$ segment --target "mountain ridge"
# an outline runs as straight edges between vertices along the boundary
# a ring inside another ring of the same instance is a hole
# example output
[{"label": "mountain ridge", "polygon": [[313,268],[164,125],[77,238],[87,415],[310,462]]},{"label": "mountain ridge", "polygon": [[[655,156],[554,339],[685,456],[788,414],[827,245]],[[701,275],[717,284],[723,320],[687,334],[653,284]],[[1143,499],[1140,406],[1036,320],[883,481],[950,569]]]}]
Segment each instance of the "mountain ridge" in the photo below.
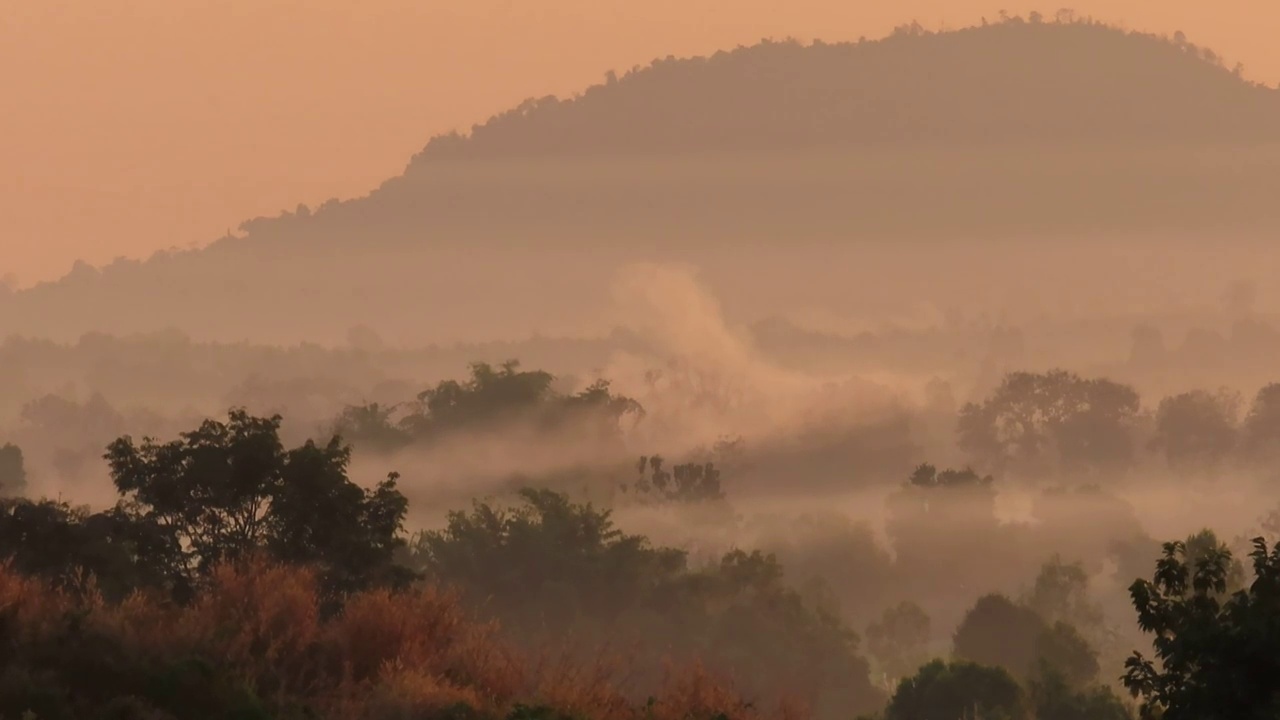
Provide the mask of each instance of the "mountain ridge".
[{"label": "mountain ridge", "polygon": [[[929,253],[991,239],[1044,246],[1076,238],[1216,234],[1266,236],[1280,225],[1280,91],[1250,83],[1192,44],[1081,21],[1010,21],[936,34],[911,25],[886,39],[844,44],[767,42],[702,58],[660,61],[565,100],[529,101],[478,126],[470,134],[435,137],[394,177],[362,197],[245,221],[237,234],[195,250],[161,252],[144,261],[122,260],[101,269],[82,264],[58,281],[0,297],[0,325],[5,331],[73,337],[87,330],[134,332],[177,326],[211,338],[338,336],[376,311],[388,314],[379,333],[441,333],[441,340],[479,337],[479,325],[511,331],[574,332],[608,292],[608,274],[627,261],[662,259],[718,269],[718,294],[749,266],[805,277],[832,248],[887,248],[904,239],[939,240]],[[769,287],[747,283],[724,294],[727,304],[745,298],[770,311]],[[808,292],[846,292],[847,279],[831,274],[826,287],[807,278]],[[924,290],[943,294],[949,268],[939,263],[937,279],[916,278]],[[878,260],[888,267],[929,257],[904,246],[903,261]],[[529,299],[517,306],[503,301],[497,287]],[[972,277],[972,293],[999,279]],[[460,302],[477,317],[449,315]],[[992,245],[992,268],[1005,262]],[[808,244],[803,257],[787,249]]]}]

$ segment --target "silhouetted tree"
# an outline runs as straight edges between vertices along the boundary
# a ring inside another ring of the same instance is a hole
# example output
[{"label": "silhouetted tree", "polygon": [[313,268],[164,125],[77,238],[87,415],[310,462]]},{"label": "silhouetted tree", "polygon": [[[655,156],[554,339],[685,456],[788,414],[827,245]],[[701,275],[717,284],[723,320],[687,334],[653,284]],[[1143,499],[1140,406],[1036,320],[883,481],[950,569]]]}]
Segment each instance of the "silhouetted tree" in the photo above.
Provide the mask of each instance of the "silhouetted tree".
[{"label": "silhouetted tree", "polygon": [[181,600],[190,599],[192,588],[184,582],[181,554],[172,534],[160,525],[136,518],[121,508],[95,513],[50,500],[7,499],[0,502],[0,556],[10,561],[22,573],[43,577],[64,588],[84,589],[89,578],[106,599],[119,601],[140,588],[162,590]]},{"label": "silhouetted tree", "polygon": [[1088,577],[1081,563],[1066,564],[1056,554],[1051,560],[1043,565],[1024,604],[1049,622],[1065,621],[1078,627],[1087,627],[1099,625],[1102,620],[1102,609],[1090,598],[1088,588]]},{"label": "silhouetted tree", "polygon": [[1045,373],[1016,372],[1007,375],[993,394],[980,404],[970,403],[961,408],[958,427],[959,446],[985,467],[997,472],[1011,471],[1033,476],[1049,475],[1056,463],[1076,473],[1087,472],[1110,474],[1125,470],[1133,460],[1132,430],[1140,405],[1139,395],[1131,388],[1105,379],[1084,379],[1067,371],[1055,370]]},{"label": "silhouetted tree", "polygon": [[[807,605],[801,595],[784,582],[782,567],[773,556],[757,552],[732,551],[706,570],[690,571],[684,551],[652,547],[644,537],[624,534],[614,526],[610,511],[571,502],[566,496],[546,490],[521,490],[521,504],[510,509],[477,502],[470,512],[451,512],[445,529],[419,534],[412,546],[413,565],[431,579],[461,588],[469,598],[486,603],[505,626],[538,644],[567,637],[621,640],[651,651],[651,656],[695,654],[717,669],[767,694],[795,693],[808,700],[822,716],[869,710],[882,699],[870,683],[867,663],[856,654],[857,637],[835,617]],[[647,665],[636,669],[656,678],[657,668]]]},{"label": "silhouetted tree", "polygon": [[1059,674],[1076,688],[1093,680],[1099,669],[1096,653],[1073,626],[1061,621],[1050,624],[1033,610],[1013,602],[1003,595],[993,594],[980,598],[962,621],[954,636],[954,649],[958,657],[986,665],[1001,666],[1020,678],[1029,678],[1046,667]]},{"label": "silhouetted tree", "polygon": [[1108,686],[1098,686],[1082,689],[1072,686],[1062,675],[1051,670],[1047,670],[1029,682],[1029,696],[1036,720],[1131,720],[1130,710]]},{"label": "silhouetted tree", "polygon": [[963,661],[948,663],[941,660],[935,660],[921,668],[915,676],[905,679],[899,684],[884,713],[885,720],[971,720],[975,718],[999,718],[1003,720],[1026,720],[1030,718],[1026,696],[1019,684],[1003,668],[991,667]]},{"label": "silhouetted tree", "polygon": [[1275,649],[1280,646],[1280,543],[1270,549],[1262,538],[1255,538],[1252,554],[1254,579],[1249,587],[1227,596],[1232,556],[1224,547],[1211,548],[1192,562],[1186,544],[1178,542],[1165,543],[1163,557],[1157,562],[1153,580],[1136,580],[1129,590],[1141,629],[1153,635],[1155,657],[1149,660],[1137,652],[1127,661],[1123,683],[1136,696],[1141,696],[1143,718],[1170,720],[1266,720],[1280,716],[1280,656]]},{"label": "silhouetted tree", "polygon": [[1240,399],[1237,393],[1223,390],[1214,394],[1200,389],[1163,399],[1157,409],[1155,421],[1155,433],[1150,445],[1155,449],[1162,451],[1170,467],[1185,471],[1203,472],[1216,470],[1235,448]]},{"label": "silhouetted tree", "polygon": [[1017,604],[1003,595],[993,594],[980,598],[964,617],[954,634],[954,649],[957,657],[985,665],[1002,667],[1021,677],[1032,671],[1037,664],[1036,642],[1047,629],[1045,621],[1031,609]]},{"label": "silhouetted tree", "polygon": [[127,435],[109,445],[106,455],[114,485],[141,522],[153,523],[168,533],[185,557],[182,570],[190,582],[220,562],[240,560],[260,550],[278,553],[283,559],[320,565],[330,581],[329,590],[336,593],[404,577],[394,569],[392,555],[404,543],[398,536],[408,504],[396,488],[395,473],[370,492],[355,485],[346,476],[351,451],[336,438],[323,448],[311,442],[286,452],[278,436],[281,417],[256,418],[241,410],[232,410],[226,423],[209,419],[176,441],[162,444],[148,438],[138,445]]},{"label": "silhouetted tree", "polygon": [[22,495],[26,489],[27,479],[24,458],[22,451],[18,446],[11,444],[5,444],[0,450],[0,496],[10,497]]},{"label": "silhouetted tree", "polygon": [[472,363],[470,380],[462,382],[445,380],[418,395],[418,410],[401,420],[400,426],[418,439],[429,439],[456,430],[493,430],[507,422],[524,421],[544,430],[567,429],[596,440],[617,440],[621,429],[619,422],[627,415],[643,415],[643,408],[632,399],[613,394],[607,381],[598,381],[577,394],[564,396],[553,389],[554,376],[544,371],[521,371],[518,361],[510,360],[497,369],[486,363]]},{"label": "silhouetted tree", "polygon": [[881,618],[869,625],[866,631],[867,648],[889,678],[896,680],[918,670],[927,658],[927,648],[930,637],[930,617],[917,605],[907,600],[885,610]]},{"label": "silhouetted tree", "polygon": [[1275,473],[1280,465],[1280,383],[1271,383],[1258,391],[1242,424],[1240,435],[1240,448],[1246,459],[1256,467]]},{"label": "silhouetted tree", "polygon": [[641,457],[637,464],[638,478],[629,484],[623,484],[622,489],[643,501],[657,502],[694,503],[723,500],[725,496],[720,483],[721,472],[712,462],[676,464],[670,471],[664,469],[664,459],[659,455]]},{"label": "silhouetted tree", "polygon": [[364,405],[346,407],[335,422],[333,428],[333,433],[361,448],[384,452],[398,450],[411,442],[411,436],[398,424],[391,421],[392,414],[396,411],[396,406],[383,406],[376,402]]}]

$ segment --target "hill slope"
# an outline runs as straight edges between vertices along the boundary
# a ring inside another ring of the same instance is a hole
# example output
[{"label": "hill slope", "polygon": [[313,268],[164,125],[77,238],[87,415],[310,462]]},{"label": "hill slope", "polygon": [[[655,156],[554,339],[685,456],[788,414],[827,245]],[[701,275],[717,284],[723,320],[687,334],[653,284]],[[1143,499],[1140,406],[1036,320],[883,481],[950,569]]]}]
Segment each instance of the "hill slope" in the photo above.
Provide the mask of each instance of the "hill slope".
[{"label": "hill slope", "polygon": [[437,158],[760,149],[842,145],[1043,142],[1051,143],[1234,142],[1279,139],[1280,93],[1245,81],[1219,64],[1214,53],[1187,43],[1095,24],[1009,22],[937,34],[906,26],[888,38],[871,42],[802,45],[795,42],[767,42],[706,58],[660,60],[569,99],[533,99],[474,128],[469,137],[437,137],[411,165],[410,173]]},{"label": "hill slope", "polygon": [[[66,338],[91,330],[129,332],[176,326],[210,339],[340,339],[351,324],[368,323],[387,336],[446,341],[597,328],[611,321],[603,306],[613,269],[635,259],[679,259],[704,265],[714,288],[736,313],[776,315],[786,303],[867,308],[897,302],[953,303],[1009,281],[1010,264],[1025,269],[1045,260],[1037,249],[1080,238],[1147,237],[1184,236],[1263,236],[1280,226],[1280,92],[1246,82],[1195,46],[1092,24],[1013,21],[935,35],[910,27],[879,41],[835,45],[768,42],[705,58],[660,61],[565,100],[532,100],[477,127],[467,136],[436,137],[405,169],[367,197],[246,222],[242,233],[204,248],[96,269],[81,266],[64,280],[0,299],[0,330]],[[1083,271],[1132,283],[1132,269],[1111,259],[1078,257]],[[976,240],[1013,239],[1021,250],[983,245]],[[970,269],[964,285],[955,278],[957,257]],[[1192,257],[1185,270],[1200,278],[1203,260]],[[1079,283],[1060,288],[1080,296]]]}]

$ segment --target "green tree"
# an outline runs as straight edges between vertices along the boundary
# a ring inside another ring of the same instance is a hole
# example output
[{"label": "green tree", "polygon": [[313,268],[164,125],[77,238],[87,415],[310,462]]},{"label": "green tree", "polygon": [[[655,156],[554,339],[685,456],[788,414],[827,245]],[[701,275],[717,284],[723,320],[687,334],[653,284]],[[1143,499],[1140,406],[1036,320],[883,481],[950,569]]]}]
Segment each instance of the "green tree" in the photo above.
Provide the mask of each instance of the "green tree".
[{"label": "green tree", "polygon": [[979,718],[994,720],[1028,720],[1030,716],[1026,695],[1020,685],[1006,670],[963,661],[948,663],[941,660],[935,660],[920,669],[916,675],[900,682],[884,713],[885,720],[972,720]]},{"label": "green tree", "polygon": [[1148,659],[1136,651],[1126,663],[1123,684],[1141,701],[1142,718],[1170,720],[1269,720],[1280,716],[1280,653],[1275,652],[1280,646],[1280,543],[1270,549],[1263,538],[1255,538],[1252,554],[1254,581],[1247,587],[1227,596],[1232,561],[1231,552],[1220,546],[1210,547],[1193,561],[1185,542],[1166,543],[1152,580],[1136,580],[1129,589],[1142,631],[1153,635],[1154,659]]}]

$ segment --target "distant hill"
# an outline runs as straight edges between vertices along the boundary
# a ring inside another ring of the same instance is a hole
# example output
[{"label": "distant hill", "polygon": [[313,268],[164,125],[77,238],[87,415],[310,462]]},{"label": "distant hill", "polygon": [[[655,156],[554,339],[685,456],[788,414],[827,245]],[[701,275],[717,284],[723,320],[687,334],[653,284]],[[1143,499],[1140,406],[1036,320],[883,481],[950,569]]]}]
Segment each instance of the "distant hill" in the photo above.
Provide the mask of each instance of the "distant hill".
[{"label": "distant hill", "polygon": [[937,34],[907,25],[886,39],[841,44],[770,42],[700,58],[658,60],[569,99],[535,98],[474,128],[469,136],[436,137],[409,166],[409,176],[438,159],[624,153],[735,151],[825,146],[998,144],[1016,142],[1158,143],[1271,141],[1280,138],[1280,92],[1247,82],[1221,65],[1215,54],[1184,41],[1124,31],[1093,22],[1012,21]]},{"label": "distant hill", "polygon": [[[1280,226],[1280,91],[1253,84],[1183,38],[1166,39],[1067,18],[1011,20],[952,32],[931,33],[910,25],[881,40],[839,44],[770,42],[702,58],[660,60],[565,99],[533,99],[462,134],[433,138],[405,169],[366,197],[255,219],[203,250],[161,254],[144,263],[122,261],[101,270],[82,266],[59,282],[0,298],[0,331],[73,338],[86,331],[142,332],[176,325],[203,339],[338,340],[351,325],[368,324],[388,336],[441,342],[607,327],[602,314],[612,268],[633,259],[684,259],[706,267],[714,288],[736,312],[772,314],[804,292],[807,303],[853,303],[863,310],[911,294],[911,302],[948,303],[1005,281],[1006,266],[978,252],[978,241],[1012,240],[1030,247],[1104,237],[1267,237]],[[940,249],[974,248],[968,286],[949,284],[957,266]],[[924,247],[935,249],[898,258],[886,248]]]}]

